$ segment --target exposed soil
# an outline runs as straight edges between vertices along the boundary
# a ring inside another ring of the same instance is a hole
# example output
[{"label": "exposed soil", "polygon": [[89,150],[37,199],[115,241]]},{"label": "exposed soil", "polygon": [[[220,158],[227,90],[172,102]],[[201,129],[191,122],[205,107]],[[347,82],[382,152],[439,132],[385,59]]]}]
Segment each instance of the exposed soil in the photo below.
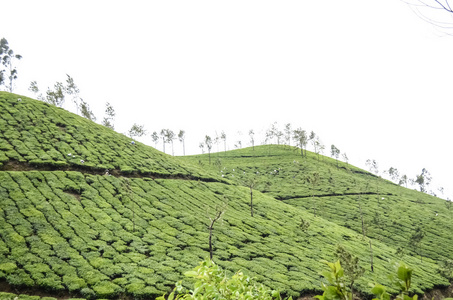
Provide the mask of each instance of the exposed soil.
[{"label": "exposed soil", "polygon": [[45,297],[51,297],[63,300],[71,298],[80,297],[80,295],[73,295],[66,291],[64,292],[55,292],[53,293],[44,291],[44,290],[36,288],[25,287],[21,286],[17,287],[13,286],[6,282],[6,280],[2,279],[0,281],[0,291],[5,292],[17,294],[22,294],[34,296]]}]

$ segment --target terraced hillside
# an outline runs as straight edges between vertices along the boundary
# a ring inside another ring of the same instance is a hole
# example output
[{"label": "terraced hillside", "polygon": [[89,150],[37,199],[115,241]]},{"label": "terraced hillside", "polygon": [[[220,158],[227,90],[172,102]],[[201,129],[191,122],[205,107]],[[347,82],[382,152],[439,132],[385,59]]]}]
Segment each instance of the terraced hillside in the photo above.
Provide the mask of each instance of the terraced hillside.
[{"label": "terraced hillside", "polygon": [[178,177],[208,180],[213,178],[204,171],[194,166],[188,166],[172,157],[133,140],[108,128],[54,106],[18,95],[0,92],[0,108],[1,112],[0,125],[1,134],[0,141],[0,166],[4,170],[24,169],[31,170],[51,170],[55,169],[66,170],[79,170],[83,172],[95,174],[104,174],[107,168],[113,175],[127,175],[161,177]]},{"label": "terraced hillside", "polygon": [[[335,162],[323,157],[320,162],[310,154],[305,161],[287,147],[259,147],[220,154],[220,162],[209,165],[206,156],[173,158],[141,143],[132,144],[129,138],[58,108],[21,96],[0,92],[0,236],[0,287],[66,297],[103,298],[147,297],[153,298],[169,291],[176,281],[183,279],[182,273],[192,268],[209,255],[209,218],[221,207],[227,207],[222,220],[215,224],[213,235],[214,260],[231,273],[240,269],[270,287],[294,296],[320,289],[321,259],[333,260],[336,247],[340,244],[358,256],[367,271],[358,282],[358,289],[366,294],[370,280],[389,285],[387,276],[391,261],[402,260],[414,268],[413,290],[419,293],[449,282],[438,273],[437,261],[451,256],[451,222],[432,218],[430,210],[436,209],[441,217],[447,217],[448,212],[441,200],[395,186],[351,166],[336,167]],[[422,261],[406,246],[411,228],[407,221],[419,220],[427,232],[421,244]],[[382,226],[377,229],[370,225],[364,238],[357,217],[357,197],[361,193],[362,208],[368,225],[377,210]],[[302,178],[318,169],[322,183],[315,186],[306,183]],[[243,184],[252,178],[257,182],[253,195],[253,218],[250,209],[250,189]],[[370,271],[369,240],[372,240],[374,272]],[[301,220],[311,222],[307,231],[300,227]],[[396,253],[399,246],[405,246],[405,253]],[[318,197],[311,197],[313,190]],[[400,223],[391,225],[390,220]]]},{"label": "terraced hillside", "polygon": [[[234,181],[238,184],[247,186],[252,179],[255,183],[254,188],[285,203],[312,213],[325,220],[353,230],[358,234],[363,234],[362,225],[362,215],[364,222],[364,230],[367,237],[381,241],[393,247],[412,254],[420,252],[422,256],[436,260],[453,259],[453,210],[447,201],[394,184],[371,173],[328,157],[321,156],[308,152],[307,157],[301,157],[300,150],[290,146],[262,146],[215,154],[212,159],[213,164],[209,166],[207,155],[186,157],[185,160],[192,163],[200,162],[217,174],[221,178]],[[417,227],[426,234],[415,251],[410,245],[410,239]],[[314,172],[319,174],[318,182],[313,186],[307,177],[313,177]]]}]

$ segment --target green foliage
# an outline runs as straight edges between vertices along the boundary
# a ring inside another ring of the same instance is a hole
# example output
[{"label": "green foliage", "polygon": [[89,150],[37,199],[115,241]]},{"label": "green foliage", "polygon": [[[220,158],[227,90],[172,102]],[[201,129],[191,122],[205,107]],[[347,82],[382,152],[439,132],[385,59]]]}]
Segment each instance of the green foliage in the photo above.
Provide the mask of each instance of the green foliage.
[{"label": "green foliage", "polygon": [[[409,296],[409,291],[411,286],[412,278],[412,274],[413,270],[402,262],[394,264],[395,273],[393,273],[388,277],[392,280],[392,284],[398,289],[399,293],[395,299],[402,300],[417,300],[419,295],[414,295],[413,297]],[[370,282],[369,286],[372,287],[371,292],[377,297],[372,300],[386,300],[390,299],[390,294],[386,290],[388,289],[384,286],[379,284],[371,284]]]},{"label": "green foliage", "polygon": [[[222,216],[222,223],[216,224],[212,244],[217,265],[230,275],[239,269],[255,278],[256,282],[295,298],[308,291],[319,290],[318,273],[322,266],[318,259],[332,260],[336,245],[340,244],[362,262],[370,258],[369,243],[362,238],[361,214],[369,226],[367,236],[373,243],[374,273],[366,272],[353,283],[358,292],[367,293],[366,283],[375,280],[386,286],[391,286],[386,267],[389,260],[403,259],[413,267],[417,275],[412,278],[411,291],[421,293],[438,285],[448,285],[448,280],[439,273],[437,261],[453,259],[453,226],[450,219],[442,217],[452,215],[442,200],[403,188],[358,168],[321,155],[307,151],[302,158],[297,147],[269,145],[211,154],[220,164],[209,165],[209,155],[178,158],[171,157],[140,143],[131,144],[131,139],[109,129],[44,103],[24,97],[18,102],[18,95],[0,92],[0,230],[0,278],[15,286],[77,293],[87,298],[106,297],[154,298],[172,289],[183,272],[208,255],[209,222],[207,213],[228,200],[228,210]],[[413,224],[420,225],[424,233],[416,249],[423,249],[424,259],[421,263],[410,250],[396,254],[396,248],[408,245],[413,231]],[[350,289],[351,280],[346,277],[347,264],[342,262],[344,284]],[[306,174],[318,174],[317,184],[305,181]],[[357,195],[362,205],[362,215],[357,208]],[[125,188],[121,178],[128,178],[129,188]],[[253,219],[250,205],[252,184],[253,200]],[[376,227],[371,219],[376,216],[380,217]],[[315,203],[318,212],[315,217],[311,212]],[[187,287],[190,279],[184,279],[182,285]]]},{"label": "green foliage", "polygon": [[[196,267],[191,271],[185,272],[185,276],[192,278],[196,280],[192,289],[188,291],[183,288],[181,283],[177,283],[174,291],[168,296],[167,300],[180,299],[226,299],[260,299],[264,300],[269,299],[281,299],[280,292],[269,289],[262,285],[254,283],[252,279],[244,274],[240,271],[236,272],[230,279],[220,267],[210,260],[204,260]],[[165,300],[164,296],[156,298],[156,300]],[[287,298],[292,300],[292,297]],[[175,296],[176,291],[178,294]]]},{"label": "green foliage", "polygon": [[350,291],[353,296],[353,288],[354,282],[364,274],[365,270],[359,263],[359,258],[349,252],[342,246],[338,244],[336,251],[336,255],[341,262],[344,270],[345,281],[348,285]]},{"label": "green foliage", "polygon": [[314,297],[320,300],[352,300],[352,294],[348,288],[348,286],[345,282],[344,270],[341,265],[339,260],[334,263],[323,260],[322,262],[328,266],[330,270],[326,271],[322,271],[320,274],[324,277],[328,284],[322,282],[321,287],[324,292],[323,295],[318,295]]}]

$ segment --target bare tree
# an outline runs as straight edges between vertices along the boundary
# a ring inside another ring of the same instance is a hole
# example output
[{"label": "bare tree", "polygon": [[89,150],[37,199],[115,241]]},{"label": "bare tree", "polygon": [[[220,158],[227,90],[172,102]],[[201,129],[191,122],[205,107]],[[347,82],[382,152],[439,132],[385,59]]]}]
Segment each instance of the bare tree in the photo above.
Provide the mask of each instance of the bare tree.
[{"label": "bare tree", "polygon": [[453,32],[453,2],[450,0],[401,0],[404,2],[411,8],[418,17],[432,25],[441,31],[452,36]]},{"label": "bare tree", "polygon": [[212,261],[213,257],[212,236],[212,230],[213,232],[215,222],[219,220],[225,212],[226,210],[227,204],[224,203],[222,206],[217,206],[215,211],[214,216],[208,216],[210,221],[209,230],[209,244],[210,258]]},{"label": "bare tree", "polygon": [[[17,79],[17,70],[14,66],[13,61],[15,60],[19,60],[23,57],[18,54],[14,54],[14,52],[9,46],[8,41],[3,37],[0,41],[0,61],[2,65],[6,68],[6,72],[8,72],[9,85],[8,88],[9,92],[13,92],[13,81]],[[4,83],[5,76],[3,75],[5,71],[0,69],[0,86]]]}]

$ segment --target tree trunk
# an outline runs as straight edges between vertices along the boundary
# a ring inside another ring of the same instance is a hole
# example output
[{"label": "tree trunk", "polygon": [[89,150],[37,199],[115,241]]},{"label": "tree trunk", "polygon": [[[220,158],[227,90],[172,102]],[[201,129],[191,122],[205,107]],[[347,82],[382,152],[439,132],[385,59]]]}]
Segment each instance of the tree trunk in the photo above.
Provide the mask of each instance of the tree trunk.
[{"label": "tree trunk", "polygon": [[250,189],[250,201],[251,213],[251,217],[253,217],[253,191],[251,186]]},{"label": "tree trunk", "polygon": [[360,195],[359,194],[358,202],[361,219],[362,231],[362,232],[364,239],[366,235],[365,232],[364,224],[363,213],[361,207],[360,199]]},{"label": "tree trunk", "polygon": [[370,258],[371,268],[371,272],[374,272],[373,260],[373,256],[372,245],[371,240],[369,241],[370,247]]},{"label": "tree trunk", "polygon": [[211,226],[209,228],[209,243],[210,257],[211,262],[213,258],[212,240],[212,223]]}]

